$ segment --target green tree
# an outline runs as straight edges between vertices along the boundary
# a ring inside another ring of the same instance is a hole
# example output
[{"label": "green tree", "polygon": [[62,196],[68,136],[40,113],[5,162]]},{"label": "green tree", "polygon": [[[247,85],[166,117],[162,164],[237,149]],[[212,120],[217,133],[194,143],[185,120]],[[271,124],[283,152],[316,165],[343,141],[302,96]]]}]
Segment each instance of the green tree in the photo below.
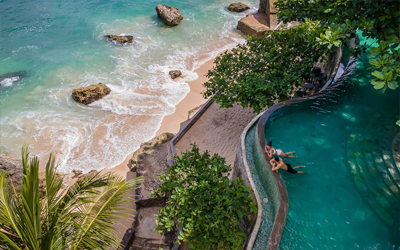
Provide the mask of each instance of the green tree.
[{"label": "green tree", "polygon": [[[400,41],[400,2],[397,0],[277,0],[275,4],[279,9],[278,17],[285,22],[298,20],[303,21],[307,18],[320,21],[324,29],[319,38],[319,43],[338,46],[343,46],[343,40],[351,36],[358,30],[362,31],[363,36],[369,38],[376,39],[377,46],[370,49],[370,61],[372,73],[376,78],[371,81],[375,89],[384,89],[388,88],[394,90],[398,88],[398,82],[400,78],[400,53],[399,49]],[[358,54],[367,50],[366,45],[363,45],[353,53]]]},{"label": "green tree", "polygon": [[166,195],[171,197],[166,207],[162,208],[157,215],[157,226],[156,230],[160,233],[165,233],[171,231],[175,224],[175,219],[177,219],[179,226],[183,228],[178,238],[179,242],[189,242],[189,248],[194,249],[240,249],[246,236],[243,230],[238,228],[239,220],[245,216],[249,216],[257,211],[255,203],[252,199],[249,187],[245,186],[240,178],[230,181],[228,177],[231,169],[230,166],[225,165],[225,159],[216,154],[211,157],[207,150],[202,155],[194,143],[191,150],[184,153],[179,157],[175,157],[175,163],[172,167],[168,168],[166,174],[161,174],[160,176],[162,183],[158,190],[153,191],[152,196],[158,198],[164,197]]},{"label": "green tree", "polygon": [[319,44],[317,39],[321,31],[319,22],[314,22],[308,21],[300,25],[288,30],[284,25],[280,31],[269,31],[266,33],[267,37],[249,37],[245,44],[240,44],[235,48],[224,53],[215,59],[215,67],[209,71],[207,75],[209,79],[205,84],[206,90],[203,95],[208,98],[214,95],[213,99],[224,108],[232,107],[233,103],[238,102],[244,107],[252,107],[257,114],[265,107],[273,105],[277,101],[283,101],[291,98],[294,92],[302,83],[305,79],[309,78],[311,69],[316,62],[326,53],[333,49],[327,45]]},{"label": "green tree", "polygon": [[45,189],[42,195],[39,186],[39,161],[37,157],[30,158],[27,149],[23,149],[22,154],[23,176],[21,192],[17,192],[11,181],[7,179],[8,173],[0,172],[0,249],[27,250],[96,249],[118,248],[119,241],[116,237],[113,226],[117,219],[127,218],[131,216],[122,211],[128,211],[122,206],[130,200],[126,192],[135,187],[140,180],[136,179],[126,181],[111,173],[103,175],[96,174],[77,182],[68,189],[62,189],[63,179],[55,173],[55,159],[50,155],[45,170]]}]

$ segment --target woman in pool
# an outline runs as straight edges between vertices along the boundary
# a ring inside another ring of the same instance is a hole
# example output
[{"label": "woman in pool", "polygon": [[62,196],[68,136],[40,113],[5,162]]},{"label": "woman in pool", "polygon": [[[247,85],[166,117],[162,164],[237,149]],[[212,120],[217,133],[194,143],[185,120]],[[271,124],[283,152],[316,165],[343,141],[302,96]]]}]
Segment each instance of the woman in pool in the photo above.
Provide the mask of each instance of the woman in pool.
[{"label": "woman in pool", "polygon": [[296,153],[294,151],[285,153],[280,149],[274,149],[272,146],[272,141],[269,141],[267,145],[265,147],[265,152],[267,153],[268,157],[272,159],[272,156],[275,155],[282,157],[289,158],[296,158],[296,156],[291,155]]}]

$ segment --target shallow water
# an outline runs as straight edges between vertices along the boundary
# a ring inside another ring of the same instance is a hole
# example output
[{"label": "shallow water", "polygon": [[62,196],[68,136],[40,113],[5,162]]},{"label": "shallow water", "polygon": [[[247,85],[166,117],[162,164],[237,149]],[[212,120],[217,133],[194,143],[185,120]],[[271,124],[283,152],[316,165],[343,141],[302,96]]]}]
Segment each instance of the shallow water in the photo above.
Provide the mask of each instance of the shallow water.
[{"label": "shallow water", "polygon": [[[0,74],[21,70],[28,70],[29,77],[1,81],[0,88],[0,152],[18,156],[23,143],[29,145],[32,152],[43,159],[53,150],[60,161],[59,171],[67,172],[77,168],[86,171],[116,166],[120,163],[143,142],[152,138],[160,126],[163,117],[174,112],[175,106],[190,92],[186,82],[198,78],[194,71],[200,65],[225,49],[234,47],[238,42],[244,41],[242,36],[235,28],[238,20],[248,13],[256,11],[258,0],[243,1],[253,9],[241,14],[228,12],[226,8],[231,2],[226,0],[186,1],[168,0],[161,3],[179,7],[185,19],[179,26],[172,28],[166,26],[156,17],[155,6],[162,2],[141,0],[131,1],[77,0],[70,1],[46,0],[1,0],[0,5],[0,14],[2,22],[0,29]],[[113,90],[109,96],[88,106],[79,105],[70,98],[72,89],[100,82],[105,84]],[[134,43],[123,46],[106,41],[105,34],[134,35]],[[185,77],[173,83],[167,75],[170,69],[180,69]]]},{"label": "shallow water", "polygon": [[[392,158],[386,158],[385,152],[392,154],[391,147],[393,138],[400,130],[395,124],[400,114],[399,91],[388,90],[384,93],[374,90],[370,82],[368,59],[364,56],[358,60],[356,70],[344,84],[322,98],[282,108],[273,115],[266,126],[265,134],[267,141],[272,140],[274,147],[285,151],[295,151],[298,158],[285,160],[293,166],[305,165],[305,175],[295,175],[281,171],[288,192],[290,204],[287,220],[280,245],[280,249],[382,249],[395,249],[395,245],[399,246],[400,233],[399,228],[399,197],[390,189],[389,185],[400,185],[395,179],[399,173],[400,167],[396,169]],[[388,166],[394,167],[390,172]],[[373,156],[377,160],[371,160]]]}]

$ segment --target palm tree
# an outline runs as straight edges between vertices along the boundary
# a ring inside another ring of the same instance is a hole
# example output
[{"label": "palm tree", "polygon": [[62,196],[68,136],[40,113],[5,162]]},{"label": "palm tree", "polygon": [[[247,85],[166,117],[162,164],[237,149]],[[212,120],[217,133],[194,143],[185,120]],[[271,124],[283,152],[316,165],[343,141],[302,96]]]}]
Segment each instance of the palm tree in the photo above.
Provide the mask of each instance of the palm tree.
[{"label": "palm tree", "polygon": [[25,147],[22,152],[23,177],[21,190],[17,191],[11,180],[7,180],[7,173],[0,173],[0,249],[27,250],[52,250],[101,249],[118,249],[119,241],[115,235],[116,231],[113,227],[117,220],[126,219],[132,216],[123,211],[132,210],[124,208],[125,204],[132,201],[132,196],[127,195],[127,191],[134,189],[141,180],[135,179],[129,181],[110,173],[103,175],[97,174],[92,176],[88,176],[77,182],[68,189],[62,188],[63,178],[55,173],[55,159],[51,154],[45,168],[45,187],[42,193],[39,187],[39,161],[37,157],[29,158],[29,151]]}]

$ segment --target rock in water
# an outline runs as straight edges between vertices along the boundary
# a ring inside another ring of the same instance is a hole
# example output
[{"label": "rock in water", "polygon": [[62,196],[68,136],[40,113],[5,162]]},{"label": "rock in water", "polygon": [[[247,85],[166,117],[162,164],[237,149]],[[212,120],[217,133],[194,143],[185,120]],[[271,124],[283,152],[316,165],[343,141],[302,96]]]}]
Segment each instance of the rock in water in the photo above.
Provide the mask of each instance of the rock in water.
[{"label": "rock in water", "polygon": [[76,101],[81,103],[87,105],[102,98],[110,93],[112,91],[107,86],[101,83],[100,83],[96,85],[92,85],[85,87],[80,88],[72,90],[72,98]]},{"label": "rock in water", "polygon": [[111,40],[120,42],[121,44],[128,43],[132,43],[133,41],[133,36],[123,36],[109,35],[105,35],[105,37],[109,38]]},{"label": "rock in water", "polygon": [[178,8],[172,7],[170,7],[164,4],[165,5],[158,4],[156,7],[157,14],[159,18],[161,18],[166,25],[171,26],[176,26],[182,21],[183,17],[181,14],[181,13]]},{"label": "rock in water", "polygon": [[233,4],[229,5],[228,10],[232,12],[242,12],[247,10],[251,8],[250,7],[240,2],[238,3],[231,3]]},{"label": "rock in water", "polygon": [[11,86],[22,78],[28,76],[28,72],[25,70],[20,71],[12,72],[1,75],[0,76],[0,87],[7,87]]},{"label": "rock in water", "polygon": [[183,73],[179,70],[171,70],[169,73],[169,74],[173,80],[181,76],[182,74]]}]

